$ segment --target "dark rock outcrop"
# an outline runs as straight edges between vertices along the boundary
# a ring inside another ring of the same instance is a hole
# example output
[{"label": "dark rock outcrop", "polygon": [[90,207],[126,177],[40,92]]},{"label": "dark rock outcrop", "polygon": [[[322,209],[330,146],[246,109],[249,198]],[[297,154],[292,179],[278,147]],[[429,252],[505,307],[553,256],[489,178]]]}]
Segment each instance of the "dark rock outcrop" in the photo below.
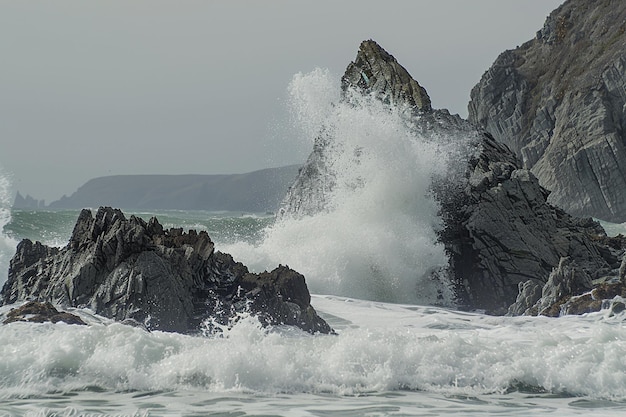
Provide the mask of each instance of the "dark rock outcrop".
[{"label": "dark rock outcrop", "polygon": [[[458,162],[456,171],[451,172],[444,178],[435,179],[433,186],[445,224],[441,239],[450,255],[450,275],[461,306],[503,313],[516,300],[519,284],[531,280],[542,286],[563,257],[573,258],[580,269],[595,279],[619,267],[620,253],[599,242],[598,238],[605,236],[603,229],[590,219],[576,219],[546,201],[549,195],[530,171],[522,168],[518,158],[504,145],[470,123],[443,110],[432,110],[423,88],[407,80],[408,72],[390,55],[372,40],[362,43],[355,61],[349,65],[343,78],[344,100],[350,100],[349,91],[371,94],[398,107],[410,128],[422,137],[439,141],[456,141],[467,144],[455,158]],[[313,151],[290,190],[281,207],[281,216],[304,216],[326,209],[326,195],[333,188],[336,175],[328,162],[333,151],[333,138],[329,132],[323,130],[316,140]]]},{"label": "dark rock outcrop", "polygon": [[359,53],[354,62],[349,64],[342,79],[344,90],[352,86],[357,86],[366,94],[373,93],[382,101],[388,103],[401,103],[422,112],[428,112],[432,110],[430,98],[424,88],[418,84],[402,66],[388,53],[373,41],[366,41],[361,44]]},{"label": "dark rock outcrop", "polygon": [[285,266],[279,266],[274,271],[257,274],[246,274],[243,278],[240,285],[250,302],[250,307],[264,324],[273,324],[277,323],[302,327],[303,322],[307,331],[328,333],[331,329],[318,317],[316,312],[310,304],[310,297],[304,276]]},{"label": "dark rock outcrop", "polygon": [[79,317],[73,314],[67,312],[59,311],[49,302],[44,302],[30,301],[19,307],[11,309],[7,314],[7,318],[2,322],[5,324],[20,321],[32,322],[37,323],[50,322],[54,323],[63,322],[68,324],[85,325],[87,324]]},{"label": "dark rock outcrop", "polygon": [[470,308],[482,308],[494,312],[503,312],[516,300],[519,283],[531,280],[543,284],[565,256],[575,259],[578,267],[594,279],[613,273],[620,265],[621,253],[619,249],[613,249],[598,241],[606,235],[599,224],[589,219],[575,218],[546,202],[548,192],[540,186],[536,178],[529,170],[519,168],[510,152],[486,133],[482,141],[482,153],[468,165],[467,184],[461,193],[441,196],[442,212],[446,226],[441,238],[450,252],[451,264],[461,301],[465,300]]},{"label": "dark rock outcrop", "polygon": [[469,106],[469,120],[487,130],[499,141],[506,144],[522,159],[524,167],[530,169],[539,179],[541,185],[552,191],[548,201],[575,215],[592,216],[614,222],[626,222],[626,199],[623,191],[626,187],[626,2],[619,0],[568,0],[548,17],[543,28],[538,32],[536,38],[515,49],[502,53],[472,91]]},{"label": "dark rock outcrop", "polygon": [[128,220],[119,209],[100,208],[94,218],[89,210],[83,210],[80,214],[68,245],[61,249],[47,247],[38,242],[24,240],[17,246],[17,252],[11,261],[8,278],[0,294],[2,303],[7,304],[25,300],[49,301],[55,304],[76,307],[88,307],[98,314],[120,321],[131,319],[153,329],[186,333],[199,331],[206,319],[225,324],[239,313],[248,312],[257,315],[267,324],[285,324],[297,326],[307,331],[327,333],[332,330],[315,312],[310,303],[310,296],[302,275],[282,266],[273,271],[258,275],[249,273],[244,265],[234,261],[230,255],[215,251],[213,243],[206,232],[196,233],[193,229],[186,233],[181,229],[164,230],[155,217],[147,221],[132,215]]}]

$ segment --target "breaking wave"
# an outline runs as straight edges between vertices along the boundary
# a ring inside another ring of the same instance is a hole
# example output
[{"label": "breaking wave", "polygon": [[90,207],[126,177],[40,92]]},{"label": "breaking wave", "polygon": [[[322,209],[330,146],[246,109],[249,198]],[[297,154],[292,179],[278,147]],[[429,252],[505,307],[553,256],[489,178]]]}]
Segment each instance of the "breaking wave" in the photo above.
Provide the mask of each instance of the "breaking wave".
[{"label": "breaking wave", "polygon": [[[328,296],[315,296],[313,302],[339,332],[339,336],[311,336],[296,329],[265,329],[252,317],[243,318],[221,337],[197,337],[156,331],[151,333],[90,314],[88,310],[75,310],[90,326],[18,323],[0,327],[0,376],[0,400],[74,391],[140,392],[196,390],[219,393],[326,393],[334,395],[360,395],[375,392],[400,391],[421,391],[460,395],[503,394],[512,391],[584,396],[622,401],[626,398],[626,364],[623,353],[626,346],[623,316],[611,317],[600,312],[589,316],[560,318],[557,327],[551,318],[521,317],[490,317],[451,311],[439,308],[369,302]],[[0,307],[0,319],[10,307]]]},{"label": "breaking wave", "polygon": [[[353,94],[345,100],[340,100],[340,87],[328,71],[319,69],[305,75],[299,74],[294,77],[289,88],[293,117],[312,147],[314,139],[322,133],[324,145],[332,150],[324,153],[324,165],[332,175],[320,180],[333,183],[322,197],[324,209],[307,216],[284,216],[265,231],[265,239],[257,246],[241,243],[227,246],[225,250],[255,270],[272,268],[279,263],[286,264],[304,274],[311,291],[373,300],[429,304],[438,303],[451,304],[451,293],[441,276],[448,263],[443,245],[438,242],[437,235],[442,226],[438,213],[439,207],[432,194],[433,179],[447,174],[452,162],[453,148],[463,140],[437,140],[421,136],[407,122],[400,109],[372,97]],[[324,188],[328,184],[317,184],[318,188]]]}]

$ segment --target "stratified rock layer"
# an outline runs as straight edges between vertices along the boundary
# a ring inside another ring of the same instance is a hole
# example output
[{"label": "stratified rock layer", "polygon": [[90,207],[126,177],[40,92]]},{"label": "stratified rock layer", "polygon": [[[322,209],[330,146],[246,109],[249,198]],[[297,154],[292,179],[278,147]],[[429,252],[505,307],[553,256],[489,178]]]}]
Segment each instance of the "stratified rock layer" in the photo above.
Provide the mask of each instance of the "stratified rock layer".
[{"label": "stratified rock layer", "polygon": [[68,245],[61,249],[49,247],[26,239],[18,245],[16,254],[11,261],[8,278],[0,294],[2,305],[26,300],[48,301],[62,306],[87,307],[99,314],[119,321],[130,320],[145,324],[146,328],[187,333],[200,331],[209,319],[213,323],[226,324],[239,313],[248,312],[258,316],[263,323],[294,325],[307,331],[327,333],[332,331],[310,305],[310,296],[303,276],[283,266],[259,275],[249,273],[244,265],[234,261],[230,255],[217,252],[207,233],[175,229],[165,230],[154,217],[147,222],[133,215],[128,220],[120,210],[101,207],[94,218],[89,210],[81,211]]},{"label": "stratified rock layer", "polygon": [[506,144],[523,160],[524,167],[532,170],[543,186],[552,191],[548,201],[575,215],[590,216],[616,222],[626,222],[626,87],[626,3],[622,0],[569,0],[551,14],[535,39],[515,49],[502,53],[472,91],[469,106],[469,120],[490,132],[497,140]]},{"label": "stratified rock layer", "polygon": [[544,284],[563,256],[575,259],[579,268],[595,279],[611,273],[620,266],[620,251],[608,248],[597,240],[606,235],[599,224],[589,219],[576,218],[546,202],[548,194],[529,170],[521,169],[510,151],[485,133],[482,142],[482,151],[478,157],[469,162],[467,183],[462,192],[441,195],[442,211],[446,226],[441,238],[450,252],[450,260],[461,303],[466,302],[468,307],[485,309],[495,313],[504,313],[507,307],[516,300],[519,283],[530,280]]},{"label": "stratified rock layer", "polygon": [[[430,103],[423,88],[409,90],[408,85],[419,85],[406,80],[408,74],[394,58],[373,41],[364,41],[354,62],[350,64],[343,78],[344,100],[351,98],[347,91],[360,91],[396,105],[405,118],[407,124],[418,136],[431,140],[467,143],[465,154],[455,156],[459,168],[445,178],[436,179],[433,185],[445,224],[441,239],[450,255],[450,273],[460,305],[502,313],[516,300],[519,284],[531,280],[543,285],[564,256],[575,259],[578,267],[594,279],[619,268],[619,254],[596,241],[605,234],[601,227],[590,219],[577,219],[546,202],[550,193],[540,186],[536,177],[528,169],[522,169],[518,158],[504,145],[466,121],[443,110],[432,110],[429,105],[421,104],[407,91],[419,91],[421,103]],[[334,187],[335,175],[327,161],[332,158],[334,138],[323,130],[316,141],[312,153],[291,188],[281,208],[281,216],[305,216],[326,209],[326,195]]]},{"label": "stratified rock layer", "polygon": [[365,93],[374,93],[382,101],[388,103],[402,103],[423,112],[432,111],[430,99],[426,91],[396,60],[393,56],[389,54],[374,41],[370,40],[362,43],[358,55],[354,62],[349,64],[342,80],[344,87],[357,86]]}]

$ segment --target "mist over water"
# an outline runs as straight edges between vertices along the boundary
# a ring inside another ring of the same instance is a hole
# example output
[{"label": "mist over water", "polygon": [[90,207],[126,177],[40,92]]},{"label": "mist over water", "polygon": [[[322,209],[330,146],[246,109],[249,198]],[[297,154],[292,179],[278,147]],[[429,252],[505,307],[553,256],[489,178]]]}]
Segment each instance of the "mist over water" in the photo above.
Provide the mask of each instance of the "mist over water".
[{"label": "mist over water", "polygon": [[373,300],[430,304],[437,302],[450,303],[451,295],[446,283],[432,277],[434,271],[442,271],[449,263],[443,247],[437,240],[437,232],[442,226],[438,213],[439,206],[431,194],[432,178],[445,176],[449,169],[453,144],[462,141],[439,141],[422,137],[413,130],[402,116],[402,109],[383,103],[376,98],[348,92],[344,100],[340,100],[340,87],[328,71],[318,69],[306,75],[297,74],[289,86],[294,121],[299,124],[312,149],[314,139],[321,134],[331,151],[326,153],[325,165],[333,175],[327,180],[335,183],[325,197],[325,209],[313,215],[300,218],[283,218],[267,229],[265,239],[256,247],[241,242],[223,249],[257,271],[285,264],[304,274],[311,291]]}]

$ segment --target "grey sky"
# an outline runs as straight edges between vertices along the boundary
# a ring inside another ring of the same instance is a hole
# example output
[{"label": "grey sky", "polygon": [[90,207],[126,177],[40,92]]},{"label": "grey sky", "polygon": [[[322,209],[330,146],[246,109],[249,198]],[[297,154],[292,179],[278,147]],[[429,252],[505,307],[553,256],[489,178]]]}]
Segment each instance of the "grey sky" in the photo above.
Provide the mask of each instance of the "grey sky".
[{"label": "grey sky", "polygon": [[50,201],[70,193],[90,178],[115,174],[206,174],[246,172],[263,168],[303,162],[312,146],[287,123],[286,90],[293,74],[323,67],[340,76],[364,39],[374,39],[389,52],[426,88],[435,106],[465,116],[469,92],[500,52],[517,46],[534,37],[548,15],[562,0],[403,0],[391,1],[371,0],[163,1],[159,0],[87,1],[0,1],[0,169],[12,177],[13,189]]}]

